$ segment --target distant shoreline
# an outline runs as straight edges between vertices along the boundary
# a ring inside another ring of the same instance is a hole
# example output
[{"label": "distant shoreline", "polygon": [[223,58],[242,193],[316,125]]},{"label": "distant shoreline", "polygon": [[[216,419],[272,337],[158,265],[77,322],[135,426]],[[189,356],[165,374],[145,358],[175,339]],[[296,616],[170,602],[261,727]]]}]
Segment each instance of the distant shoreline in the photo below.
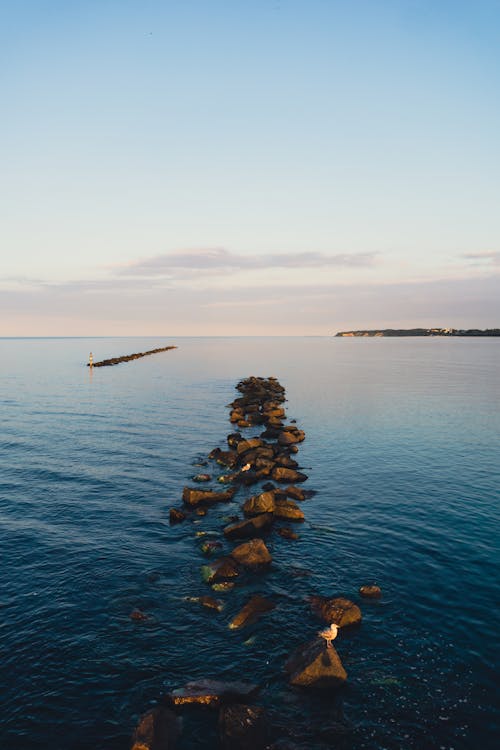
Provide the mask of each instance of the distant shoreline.
[{"label": "distant shoreline", "polygon": [[384,329],[344,331],[336,333],[336,337],[433,337],[437,336],[444,337],[500,337],[500,328],[488,329],[468,329],[434,328],[428,329],[420,328],[413,329]]}]

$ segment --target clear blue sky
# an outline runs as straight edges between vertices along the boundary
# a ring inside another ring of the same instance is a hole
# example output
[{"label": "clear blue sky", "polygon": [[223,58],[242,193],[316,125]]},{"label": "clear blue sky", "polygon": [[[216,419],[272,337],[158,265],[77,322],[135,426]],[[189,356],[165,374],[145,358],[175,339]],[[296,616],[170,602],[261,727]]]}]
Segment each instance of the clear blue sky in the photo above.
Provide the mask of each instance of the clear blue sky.
[{"label": "clear blue sky", "polygon": [[74,2],[21,0],[3,4],[0,13],[0,160],[0,335],[190,334],[331,333],[341,328],[412,325],[500,326],[500,2],[443,0],[290,1],[286,0],[106,0]]}]

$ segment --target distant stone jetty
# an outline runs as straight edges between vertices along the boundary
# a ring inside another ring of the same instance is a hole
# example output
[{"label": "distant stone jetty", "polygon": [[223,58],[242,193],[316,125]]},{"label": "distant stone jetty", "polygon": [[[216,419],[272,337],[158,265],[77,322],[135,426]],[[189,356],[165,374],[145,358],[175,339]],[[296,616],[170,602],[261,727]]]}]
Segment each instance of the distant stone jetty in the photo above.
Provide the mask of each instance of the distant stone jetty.
[{"label": "distant stone jetty", "polygon": [[431,329],[418,328],[414,329],[389,329],[359,330],[338,332],[335,337],[419,337],[423,336],[428,337],[433,337],[437,336],[446,337],[500,337],[500,329],[496,328],[492,329],[464,329],[442,328],[429,328]]},{"label": "distant stone jetty", "polygon": [[168,346],[166,347],[159,348],[144,352],[131,354],[95,362],[90,361],[86,366],[99,367],[111,366],[137,359],[154,354],[178,348],[175,346]]}]

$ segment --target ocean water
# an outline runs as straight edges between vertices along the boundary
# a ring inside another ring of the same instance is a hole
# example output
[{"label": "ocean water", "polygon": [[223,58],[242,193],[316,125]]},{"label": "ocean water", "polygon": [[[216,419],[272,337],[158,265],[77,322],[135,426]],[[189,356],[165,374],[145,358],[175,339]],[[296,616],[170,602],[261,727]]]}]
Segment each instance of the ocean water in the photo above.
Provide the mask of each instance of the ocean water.
[{"label": "ocean water", "polygon": [[[498,741],[496,674],[499,654],[498,567],[500,460],[500,339],[177,338],[0,339],[0,542],[2,569],[0,600],[0,746],[15,750],[42,748],[112,750],[127,749],[137,718],[169,690],[198,677],[246,678],[258,682],[277,733],[308,749],[339,748],[494,748]],[[270,536],[273,564],[268,573],[251,577],[226,595],[222,614],[203,609],[186,598],[212,592],[201,580],[198,530],[218,530],[254,488],[239,491],[233,503],[211,509],[206,517],[170,527],[169,508],[180,505],[182,489],[198,471],[220,471],[195,466],[231,432],[226,405],[234,398],[236,381],[249,375],[276,376],[287,390],[287,413],[307,434],[297,456],[316,495],[302,504],[306,517],[297,542]],[[335,644],[350,678],[339,693],[305,693],[287,687],[282,665],[293,648],[316,635],[319,625],[308,609],[308,595],[345,595],[361,605],[364,623],[356,631],[340,634]],[[181,749],[218,748],[215,719],[211,713],[191,711],[185,718]],[[245,630],[231,632],[226,625],[252,592],[261,592],[276,601],[276,609]],[[91,349],[95,360],[172,344],[179,349],[92,373],[84,366]],[[358,587],[372,581],[383,587],[382,600],[362,601]],[[134,607],[149,614],[146,623],[129,619]]]}]

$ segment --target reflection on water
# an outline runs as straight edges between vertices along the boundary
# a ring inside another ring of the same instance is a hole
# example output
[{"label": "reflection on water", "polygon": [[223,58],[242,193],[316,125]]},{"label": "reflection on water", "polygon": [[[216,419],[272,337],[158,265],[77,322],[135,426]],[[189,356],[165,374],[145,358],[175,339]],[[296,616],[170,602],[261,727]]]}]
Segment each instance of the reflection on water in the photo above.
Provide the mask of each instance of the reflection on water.
[{"label": "reflection on water", "polygon": [[[0,596],[2,652],[0,745],[12,748],[126,748],[136,718],[164,691],[194,677],[250,677],[262,684],[262,699],[282,733],[306,748],[493,748],[498,615],[495,609],[499,470],[499,348],[497,340],[272,338],[152,339],[0,340],[1,389],[0,514],[4,587]],[[222,614],[206,611],[185,599],[207,593],[200,575],[199,531],[220,531],[223,516],[233,514],[249,492],[193,523],[169,527],[168,513],[197,469],[192,465],[223,441],[230,430],[225,406],[234,396],[234,383],[250,374],[277,376],[287,389],[287,412],[307,433],[298,455],[316,495],[302,505],[307,517],[296,543],[273,536],[269,544],[275,562],[265,578],[251,577],[232,591],[216,593],[227,602]],[[281,667],[292,649],[319,630],[305,600],[310,593],[343,594],[359,602],[357,587],[376,580],[385,592],[381,601],[361,602],[364,618],[358,632],[340,634],[335,643],[349,676],[348,686],[338,695],[306,695],[287,688]],[[261,621],[241,631],[228,631],[227,624],[251,592],[270,594],[278,606]],[[177,344],[179,349],[97,372],[85,367],[91,349],[96,360],[163,345]],[[186,719],[185,749],[216,747],[215,720],[194,714]],[[128,616],[135,607],[149,614],[147,622],[133,622]]]}]

